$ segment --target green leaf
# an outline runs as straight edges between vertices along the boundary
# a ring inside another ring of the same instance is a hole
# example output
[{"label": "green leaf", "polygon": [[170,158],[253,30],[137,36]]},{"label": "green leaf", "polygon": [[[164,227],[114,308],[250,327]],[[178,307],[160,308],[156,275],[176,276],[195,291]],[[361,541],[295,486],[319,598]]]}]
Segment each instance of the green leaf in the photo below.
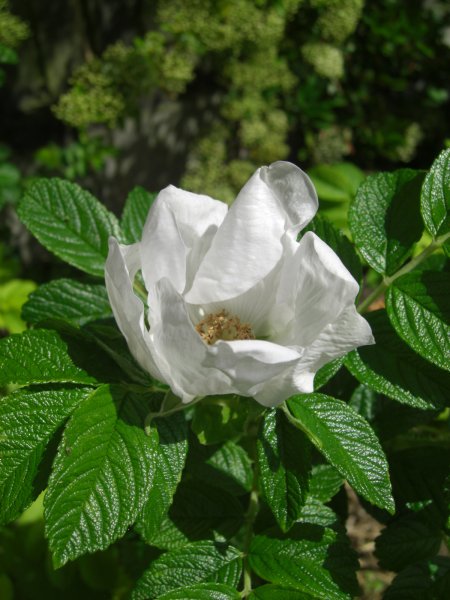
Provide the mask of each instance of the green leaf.
[{"label": "green leaf", "polygon": [[430,170],[425,179],[422,190],[421,201],[421,210],[423,219],[427,230],[434,238],[448,233],[450,228],[449,210],[450,204],[450,149],[443,150],[432,165]]},{"label": "green leaf", "polygon": [[439,556],[431,560],[420,562],[410,566],[401,572],[394,580],[392,584],[385,592],[383,598],[385,600],[443,600],[450,597],[450,558]]},{"label": "green leaf", "polygon": [[376,549],[375,553],[379,561],[381,568],[397,572],[411,564],[435,556],[438,552],[442,542],[442,533],[438,526],[418,513],[406,516],[388,525],[376,539]]},{"label": "green leaf", "polygon": [[274,584],[268,584],[255,588],[249,596],[249,600],[315,600],[316,597],[286,586],[281,586]]},{"label": "green leaf", "polygon": [[221,487],[233,494],[238,496],[246,493],[251,490],[253,477],[252,462],[245,450],[237,444],[231,441],[226,442],[221,445],[201,445],[193,438],[190,445],[187,468],[195,477],[217,487]]},{"label": "green leaf", "polygon": [[215,582],[224,584],[232,587],[236,587],[240,579],[242,567],[241,554],[238,550],[228,545],[210,541],[201,541],[192,543],[164,554],[153,562],[137,583],[132,595],[132,600],[151,600],[159,598],[164,594],[182,587],[204,582]]},{"label": "green leaf", "polygon": [[27,191],[18,208],[18,214],[22,221],[43,245],[61,259],[89,274],[104,277],[104,265],[108,252],[108,240],[109,236],[120,237],[120,230],[116,217],[88,192],[73,183],[56,178],[45,180],[39,180]]},{"label": "green leaf", "polygon": [[127,393],[118,386],[102,386],[91,394],[74,412],[64,432],[45,498],[46,531],[55,566],[59,566],[85,553],[105,548],[125,533],[127,529],[135,520],[146,500],[153,479],[157,440],[157,435],[146,436],[143,427],[147,407],[140,397]]},{"label": "green leaf", "polygon": [[237,590],[225,584],[213,583],[203,583],[177,589],[169,592],[158,597],[158,600],[240,600],[241,596]]},{"label": "green leaf", "polygon": [[288,537],[278,539],[269,535],[258,535],[253,538],[249,554],[250,566],[258,575],[268,582],[287,586],[325,600],[348,600],[356,594],[358,589],[355,573],[358,564],[354,553],[351,549],[346,538],[332,529],[308,524],[298,524],[289,532]]},{"label": "green leaf", "polygon": [[448,301],[450,297],[450,272],[440,272],[426,271],[417,273],[410,273],[396,280],[388,290],[386,297],[386,305],[389,318],[399,336],[420,355],[431,362],[444,369],[450,370],[450,305]]},{"label": "green leaf", "polygon": [[156,193],[150,193],[143,188],[138,186],[133,189],[129,194],[125,203],[124,209],[121,220],[121,224],[127,243],[133,243],[141,240],[143,229],[151,206],[157,195]]},{"label": "green leaf", "polygon": [[357,281],[360,281],[362,277],[362,268],[361,263],[352,244],[346,236],[333,226],[334,225],[321,216],[316,216],[302,232],[302,234],[308,231],[312,231],[332,248],[339,257],[345,266]]},{"label": "green leaf", "polygon": [[77,326],[82,326],[88,322],[111,317],[112,313],[105,286],[100,284],[83,283],[68,279],[58,279],[42,285],[32,294],[23,308],[22,315],[25,321],[34,324],[53,319],[63,320]]},{"label": "green leaf", "polygon": [[257,453],[262,495],[273,513],[282,531],[288,531],[298,518],[307,497],[309,472],[311,468],[311,446],[306,436],[291,424],[280,410],[272,409],[265,414],[257,445]]},{"label": "green leaf", "polygon": [[39,467],[45,456],[46,448],[52,437],[83,398],[92,392],[91,388],[69,388],[63,389],[35,390],[19,390],[2,399],[0,403],[0,523],[6,523],[16,518],[38,494],[45,485],[46,481],[37,481]]},{"label": "green leaf", "polygon": [[326,364],[317,371],[314,377],[314,391],[318,390],[326,384],[330,379],[336,375],[344,363],[345,357],[340,357]]},{"label": "green leaf", "polygon": [[318,393],[295,396],[288,401],[288,406],[301,428],[332,465],[345,477],[353,488],[371,503],[393,513],[395,507],[391,492],[387,461],[377,438],[367,422],[343,401]]},{"label": "green leaf", "polygon": [[196,405],[191,427],[193,432],[195,433],[202,444],[216,444],[239,436],[247,418],[251,400],[243,398],[237,395],[231,394],[220,396],[209,396]]},{"label": "green leaf", "polygon": [[324,164],[313,167],[308,172],[316,188],[320,200],[336,202],[347,202],[353,199],[360,184],[364,179],[364,173],[354,165],[350,163],[337,163],[332,165]]},{"label": "green leaf", "polygon": [[21,308],[26,301],[30,293],[37,287],[33,281],[17,279],[11,279],[4,284],[0,284],[0,329],[5,329],[11,333],[19,333],[27,329],[24,321],[20,318]]},{"label": "green leaf", "polygon": [[360,384],[354,391],[350,399],[349,404],[360,415],[370,422],[375,418],[376,408],[378,397],[376,392],[366,385]]},{"label": "green leaf", "polygon": [[422,446],[392,452],[389,456],[389,460],[396,501],[399,508],[403,510],[408,507],[415,511],[422,510],[425,506],[435,524],[442,527],[447,519],[449,507],[445,486],[446,479],[449,473],[450,455],[450,448],[441,446]]},{"label": "green leaf", "polygon": [[71,359],[69,346],[56,331],[40,329],[27,331],[21,334],[15,334],[0,340],[0,386],[10,383],[21,385],[54,382],[87,383],[97,383],[96,378],[77,366]]},{"label": "green leaf", "polygon": [[152,429],[156,429],[159,441],[155,459],[155,474],[150,492],[135,526],[139,532],[148,543],[152,543],[153,538],[160,533],[161,524],[166,517],[176,489],[181,479],[181,475],[185,464],[188,449],[187,438],[187,425],[184,413],[180,412],[167,417],[154,419],[151,425]]},{"label": "green leaf", "polygon": [[424,177],[424,173],[408,169],[403,169],[390,173],[380,173],[370,176],[366,180],[359,188],[355,199],[350,208],[349,215],[349,223],[353,238],[357,247],[370,266],[380,273],[393,274],[403,263],[410,254],[414,243],[420,239],[423,229],[419,206],[420,198],[420,190]]},{"label": "green leaf", "polygon": [[328,502],[337,494],[343,483],[343,478],[335,468],[330,465],[324,464],[320,464],[313,467],[309,484],[310,486],[309,495],[322,502]]},{"label": "green leaf", "polygon": [[191,480],[180,483],[167,516],[160,524],[158,529],[148,541],[154,546],[165,549],[172,549],[180,546],[184,546],[190,542],[211,539],[223,541],[229,540],[241,527],[243,520],[243,512],[241,503],[230,494],[222,489],[216,488],[199,481]]},{"label": "green leaf", "polygon": [[431,364],[412,351],[397,334],[390,323],[385,310],[380,310],[365,315],[372,329],[376,344],[371,346],[362,347],[354,351],[347,356],[345,363],[350,372],[362,383],[368,385],[376,391],[398,401],[420,409],[431,409],[443,407],[448,401],[448,390],[450,386],[450,379],[448,373]]},{"label": "green leaf", "polygon": [[13,49],[0,43],[0,63],[5,64],[18,64],[18,57],[17,52]]}]

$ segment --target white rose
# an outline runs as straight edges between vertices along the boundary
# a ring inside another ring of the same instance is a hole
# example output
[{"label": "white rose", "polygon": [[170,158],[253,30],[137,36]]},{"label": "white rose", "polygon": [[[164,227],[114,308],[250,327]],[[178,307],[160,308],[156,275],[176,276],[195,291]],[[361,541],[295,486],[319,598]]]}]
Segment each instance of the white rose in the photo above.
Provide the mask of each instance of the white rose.
[{"label": "white rose", "polygon": [[[312,391],[314,375],[321,366],[361,345],[374,343],[369,325],[357,312],[354,305],[358,284],[333,251],[312,232],[308,232],[297,242],[297,234],[314,216],[318,207],[317,195],[309,178],[297,167],[287,162],[277,162],[257,170],[241,191],[230,209],[222,202],[170,186],[160,192],[148,215],[141,241],[125,247],[112,237],[106,267],[106,284],[114,315],[133,355],[141,366],[155,378],[168,384],[174,393],[186,403],[200,396],[233,393],[254,398],[264,406],[276,406],[295,393]],[[142,274],[148,295],[148,312],[133,290],[133,282],[139,270]]]}]

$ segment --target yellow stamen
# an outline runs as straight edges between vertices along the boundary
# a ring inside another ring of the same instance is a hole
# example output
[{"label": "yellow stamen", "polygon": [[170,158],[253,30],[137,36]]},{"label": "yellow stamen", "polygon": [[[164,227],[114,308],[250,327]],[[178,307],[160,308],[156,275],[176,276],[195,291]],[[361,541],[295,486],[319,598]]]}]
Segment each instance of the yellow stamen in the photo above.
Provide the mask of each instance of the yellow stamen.
[{"label": "yellow stamen", "polygon": [[230,315],[224,308],[220,312],[206,315],[196,326],[197,331],[205,342],[210,345],[214,344],[217,340],[243,340],[256,339],[250,324],[241,322],[238,316]]}]

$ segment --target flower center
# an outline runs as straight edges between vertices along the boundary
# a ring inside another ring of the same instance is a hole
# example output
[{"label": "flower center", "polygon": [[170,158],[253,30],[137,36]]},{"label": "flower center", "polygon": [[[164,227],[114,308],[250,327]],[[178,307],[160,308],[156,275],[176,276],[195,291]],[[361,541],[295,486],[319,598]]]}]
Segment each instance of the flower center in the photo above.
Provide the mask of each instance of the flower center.
[{"label": "flower center", "polygon": [[250,324],[241,322],[239,317],[229,314],[224,308],[220,312],[206,315],[196,326],[196,330],[207,344],[211,345],[220,340],[243,340],[256,339]]}]

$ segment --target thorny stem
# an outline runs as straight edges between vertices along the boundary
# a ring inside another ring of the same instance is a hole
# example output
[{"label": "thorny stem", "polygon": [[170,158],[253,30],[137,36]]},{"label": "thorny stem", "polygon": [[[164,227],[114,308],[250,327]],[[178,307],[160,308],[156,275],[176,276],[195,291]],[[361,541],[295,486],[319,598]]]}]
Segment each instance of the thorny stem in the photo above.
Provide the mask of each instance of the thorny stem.
[{"label": "thorny stem", "polygon": [[357,309],[359,313],[365,313],[371,304],[381,296],[386,290],[396,279],[412,270],[420,264],[436,250],[440,248],[450,236],[450,233],[449,233],[432,241],[430,245],[423,250],[420,254],[414,257],[395,273],[388,277],[384,277],[382,281],[373,291],[373,292],[358,305]]},{"label": "thorny stem", "polygon": [[245,516],[245,520],[243,544],[243,589],[241,593],[241,598],[247,598],[252,590],[252,573],[249,561],[249,555],[250,547],[253,536],[254,523],[258,513],[259,507],[259,472],[257,462],[256,442],[261,418],[260,414],[257,419],[252,420],[247,424],[248,439],[250,443],[249,453],[253,463],[253,476],[252,487],[247,511]]}]

